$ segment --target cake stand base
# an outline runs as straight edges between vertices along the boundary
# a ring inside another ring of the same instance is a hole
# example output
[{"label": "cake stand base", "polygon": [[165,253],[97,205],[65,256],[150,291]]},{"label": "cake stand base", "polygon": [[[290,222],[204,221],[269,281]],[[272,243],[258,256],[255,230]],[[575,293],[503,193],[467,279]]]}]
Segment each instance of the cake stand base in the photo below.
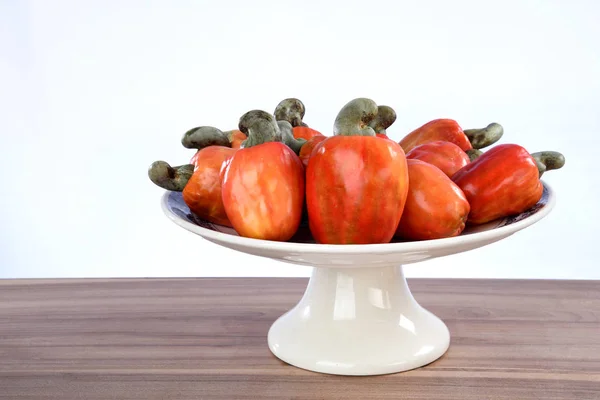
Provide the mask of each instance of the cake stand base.
[{"label": "cake stand base", "polygon": [[316,372],[340,375],[376,375],[400,372],[420,367],[436,360],[446,352],[449,346],[450,336],[448,328],[440,319],[419,305],[413,297],[408,286],[401,266],[390,267],[338,268],[315,267],[303,297],[295,307],[275,321],[268,333],[268,342],[271,352],[283,361],[297,367]]}]

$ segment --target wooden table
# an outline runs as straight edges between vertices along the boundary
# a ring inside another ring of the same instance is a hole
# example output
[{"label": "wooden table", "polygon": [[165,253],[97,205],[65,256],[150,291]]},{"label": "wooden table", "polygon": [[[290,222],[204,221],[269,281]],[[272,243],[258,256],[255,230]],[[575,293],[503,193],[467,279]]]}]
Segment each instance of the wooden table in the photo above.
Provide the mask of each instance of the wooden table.
[{"label": "wooden table", "polygon": [[286,365],[271,355],[266,342],[267,329],[276,318],[295,304],[305,289],[306,279],[239,279],[36,280],[0,280],[0,399],[115,400],[194,399],[379,399],[554,399],[585,400],[600,399],[600,281],[409,280],[413,293],[420,303],[438,315],[447,323],[452,335],[450,350],[439,360],[423,368],[399,374],[374,377],[345,377],[317,374]]}]

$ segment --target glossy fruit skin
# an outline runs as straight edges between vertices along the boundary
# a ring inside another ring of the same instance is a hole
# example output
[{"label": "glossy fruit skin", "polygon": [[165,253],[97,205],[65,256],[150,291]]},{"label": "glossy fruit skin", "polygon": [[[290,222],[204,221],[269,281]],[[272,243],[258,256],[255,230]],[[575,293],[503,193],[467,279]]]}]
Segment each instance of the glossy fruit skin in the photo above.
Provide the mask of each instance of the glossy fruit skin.
[{"label": "glossy fruit skin", "polygon": [[182,192],[183,200],[193,213],[199,217],[213,223],[230,227],[232,226],[225,211],[222,199],[222,192],[220,172],[223,164],[235,154],[237,150],[228,147],[220,146],[209,146],[198,151],[193,157],[190,163],[195,166],[194,172]]},{"label": "glossy fruit skin", "polygon": [[297,155],[287,146],[280,142],[266,142],[252,147],[240,149],[226,165],[223,172],[222,195],[225,209],[234,229],[242,236],[252,238],[277,241],[288,241],[297,231],[300,223],[305,193],[305,178],[303,165]]},{"label": "glossy fruit skin", "polygon": [[322,135],[315,135],[306,142],[301,148],[299,153],[299,157],[303,164],[305,168],[308,166],[308,162],[311,155],[315,147],[321,142],[327,138],[326,136]]},{"label": "glossy fruit skin", "polygon": [[304,139],[308,141],[310,139],[315,136],[324,136],[323,134],[318,131],[313,129],[306,126],[295,126],[292,130],[294,138],[299,139]]},{"label": "glossy fruit skin", "polygon": [[462,129],[456,121],[451,119],[435,119],[414,130],[403,138],[399,143],[406,153],[410,152],[416,146],[426,143],[439,140],[452,142],[458,146],[464,151],[471,150],[472,146],[468,138],[464,133]]},{"label": "glossy fruit skin", "polygon": [[468,223],[475,224],[482,224],[500,218],[521,213],[532,207],[542,198],[543,186],[539,178],[539,172],[535,161],[526,149],[519,145],[513,144],[502,144],[493,147],[485,152],[481,156],[464,167],[453,175],[452,179],[464,192],[470,204],[471,208]]},{"label": "glossy fruit skin", "polygon": [[380,138],[388,139],[390,138],[386,135],[388,134],[381,133],[377,133],[376,136]]},{"label": "glossy fruit skin", "polygon": [[332,136],[321,142],[313,152],[308,164],[306,187],[307,205],[310,229],[316,242],[323,244],[354,244],[387,243],[392,239],[403,211],[408,191],[408,171],[404,152],[396,142],[372,136]]},{"label": "glossy fruit skin", "polygon": [[457,236],[464,230],[466,221],[470,210],[470,206],[464,193],[451,179],[438,168],[431,164],[417,159],[407,159],[409,179],[410,183],[405,207],[396,234],[400,238],[410,240],[431,240]]},{"label": "glossy fruit skin", "polygon": [[415,147],[406,154],[407,159],[417,159],[431,164],[437,167],[449,177],[451,177],[460,169],[470,162],[469,156],[459,147],[453,143],[445,141],[433,141]]},{"label": "glossy fruit skin", "polygon": [[231,147],[235,149],[239,149],[241,147],[241,143],[245,140],[247,139],[247,137],[244,133],[239,130],[234,130],[229,133],[229,138],[231,145]]}]

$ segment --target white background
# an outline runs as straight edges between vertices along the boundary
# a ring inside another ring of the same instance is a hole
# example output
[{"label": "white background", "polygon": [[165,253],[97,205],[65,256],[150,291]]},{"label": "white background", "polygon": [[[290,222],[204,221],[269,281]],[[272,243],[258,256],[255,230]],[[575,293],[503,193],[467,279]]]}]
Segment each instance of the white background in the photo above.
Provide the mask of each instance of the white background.
[{"label": "white background", "polygon": [[160,158],[175,164],[186,163],[192,152],[179,145],[182,132],[196,125],[214,125],[226,130],[235,128],[240,115],[255,107],[270,111],[285,97],[299,97],[307,106],[305,122],[329,135],[338,109],[353,97],[367,97],[396,108],[398,119],[388,134],[396,139],[433,118],[454,117],[464,128],[481,127],[495,120],[505,127],[503,142],[519,143],[531,151],[558,150],[566,154],[566,168],[544,175],[559,197],[554,211],[541,222],[501,242],[472,252],[408,266],[407,276],[526,278],[600,278],[600,245],[598,231],[600,104],[600,3],[595,1],[336,1],[51,1],[0,0],[0,278],[25,277],[169,276],[307,276],[311,270],[238,253],[213,245],[169,222],[160,210],[159,199],[163,191],[148,180],[146,173],[149,163]]}]

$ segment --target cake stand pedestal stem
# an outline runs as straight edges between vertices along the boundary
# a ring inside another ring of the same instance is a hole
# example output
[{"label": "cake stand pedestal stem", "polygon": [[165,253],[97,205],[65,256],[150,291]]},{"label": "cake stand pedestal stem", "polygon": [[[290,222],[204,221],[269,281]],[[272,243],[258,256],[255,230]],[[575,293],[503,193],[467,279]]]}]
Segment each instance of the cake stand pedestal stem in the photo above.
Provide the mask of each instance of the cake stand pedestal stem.
[{"label": "cake stand pedestal stem", "polygon": [[421,367],[439,358],[447,351],[450,339],[449,330],[440,319],[419,305],[410,291],[401,266],[339,268],[315,267],[303,297],[294,308],[279,318],[270,328],[268,336],[269,347],[274,355],[285,362],[300,368],[323,373],[343,375],[374,375],[394,373]]}]

